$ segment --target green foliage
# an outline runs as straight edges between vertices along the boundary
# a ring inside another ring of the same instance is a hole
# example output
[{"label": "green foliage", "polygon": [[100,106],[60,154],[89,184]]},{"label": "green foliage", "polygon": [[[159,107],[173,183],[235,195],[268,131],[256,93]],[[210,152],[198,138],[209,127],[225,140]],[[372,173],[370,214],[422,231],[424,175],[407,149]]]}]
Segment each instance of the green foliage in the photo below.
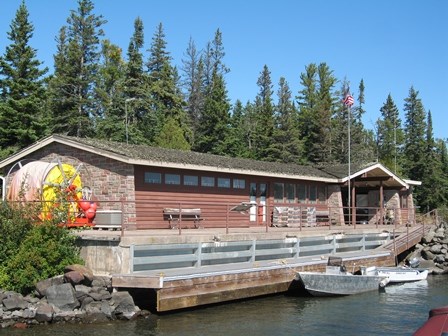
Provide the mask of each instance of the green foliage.
[{"label": "green foliage", "polygon": [[75,237],[66,229],[48,222],[36,224],[36,218],[41,209],[28,204],[12,206],[4,202],[0,209],[0,288],[16,291],[25,294],[30,293],[34,288],[36,282],[62,273],[65,266],[75,263],[84,263],[79,255],[79,249],[76,245]]}]

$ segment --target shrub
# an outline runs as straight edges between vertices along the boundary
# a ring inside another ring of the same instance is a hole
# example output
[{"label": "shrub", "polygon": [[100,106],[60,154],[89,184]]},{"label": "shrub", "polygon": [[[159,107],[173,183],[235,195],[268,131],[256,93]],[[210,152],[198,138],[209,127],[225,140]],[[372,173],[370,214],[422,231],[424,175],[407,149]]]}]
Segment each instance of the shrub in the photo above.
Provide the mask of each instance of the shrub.
[{"label": "shrub", "polygon": [[18,248],[17,253],[11,256],[7,261],[5,266],[0,271],[0,286],[5,289],[27,294],[33,291],[36,282],[62,273],[66,265],[83,262],[79,255],[79,249],[76,245],[76,237],[71,234],[69,230],[47,223],[35,225],[30,229]]}]

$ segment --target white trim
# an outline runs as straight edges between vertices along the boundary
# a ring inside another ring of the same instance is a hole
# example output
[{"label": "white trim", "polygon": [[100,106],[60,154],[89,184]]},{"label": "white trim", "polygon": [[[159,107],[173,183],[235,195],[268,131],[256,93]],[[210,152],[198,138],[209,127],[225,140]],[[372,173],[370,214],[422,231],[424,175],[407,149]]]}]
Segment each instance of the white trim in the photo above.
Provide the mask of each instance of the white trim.
[{"label": "white trim", "polygon": [[413,185],[418,186],[422,185],[422,182],[420,181],[412,180],[408,179],[404,179],[405,182],[409,185]]},{"label": "white trim", "polygon": [[[370,166],[363,169],[359,171],[354,174],[351,174],[351,179],[352,179],[370,171],[378,168],[385,172],[387,175],[391,177],[396,181],[402,186],[408,188],[410,188],[409,187],[408,183],[397,176],[384,166],[380,163],[376,163],[376,164]],[[341,182],[347,182],[348,180],[348,176],[342,179],[341,178]]]}]

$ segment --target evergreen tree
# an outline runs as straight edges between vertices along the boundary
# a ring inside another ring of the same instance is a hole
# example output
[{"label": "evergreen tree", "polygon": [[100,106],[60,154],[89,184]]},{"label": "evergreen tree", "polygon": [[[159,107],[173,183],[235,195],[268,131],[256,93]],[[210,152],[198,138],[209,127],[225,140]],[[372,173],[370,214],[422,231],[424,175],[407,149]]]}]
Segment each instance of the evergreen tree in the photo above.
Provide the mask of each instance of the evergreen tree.
[{"label": "evergreen tree", "polygon": [[125,130],[126,126],[121,107],[122,96],[124,91],[125,63],[121,55],[121,50],[118,46],[111,44],[109,40],[105,40],[102,44],[102,61],[99,67],[99,75],[97,78],[95,94],[95,106],[97,119],[95,125],[97,126],[96,133],[96,137],[114,141],[123,141],[126,139]]},{"label": "evergreen tree", "polygon": [[206,97],[203,111],[201,121],[197,128],[197,133],[195,150],[205,153],[209,153],[221,155],[227,155],[228,140],[230,125],[230,104],[227,97],[227,91],[225,87],[225,83],[223,77],[215,71],[212,78],[212,84],[210,93]]},{"label": "evergreen tree", "polygon": [[154,143],[156,146],[166,148],[186,150],[190,150],[190,145],[184,136],[184,133],[177,120],[170,116],[169,115],[166,119],[165,123],[162,128],[160,133],[156,137]]},{"label": "evergreen tree", "polygon": [[[149,96],[149,88],[148,77],[143,68],[144,66],[143,55],[141,50],[144,45],[144,24],[138,16],[134,21],[134,31],[129,43],[127,53],[128,62],[126,64],[124,83],[124,92],[121,102],[122,119],[125,125],[125,129],[121,136],[122,140],[126,139],[127,143],[137,143],[135,144],[149,143],[149,139],[144,135],[144,131],[142,125],[145,121],[150,127],[148,131],[153,129],[154,125],[151,121],[152,114],[149,108],[151,100]],[[157,120],[155,116],[153,120]]]},{"label": "evergreen tree", "polygon": [[29,19],[29,13],[23,1],[18,9],[7,34],[11,44],[6,47],[5,53],[0,59],[0,146],[2,150],[1,156],[7,156],[11,152],[29,145],[45,135],[47,131],[45,123],[45,95],[44,76],[48,70],[39,68],[42,64],[36,57],[36,51],[28,44],[33,35],[34,28]]},{"label": "evergreen tree", "polygon": [[401,174],[401,155],[400,150],[402,147],[404,136],[399,116],[399,112],[390,94],[389,94],[386,101],[381,108],[381,117],[378,121],[378,148],[379,160],[388,168],[398,174]]},{"label": "evergreen tree", "polygon": [[256,125],[254,137],[255,155],[257,160],[273,161],[274,160],[273,136],[275,124],[274,115],[274,107],[272,101],[272,83],[269,70],[266,64],[263,69],[258,79],[257,84],[259,88],[259,92],[257,96],[256,105]]},{"label": "evergreen tree", "polygon": [[[405,135],[404,152],[405,164],[404,171],[408,178],[415,180],[422,181],[424,177],[424,173],[425,161],[427,156],[426,135],[427,128],[426,121],[426,114],[421,100],[418,96],[418,92],[411,86],[408,97],[405,100],[404,110],[405,112]],[[415,195],[419,205],[425,195],[421,194],[421,189],[417,187]]]},{"label": "evergreen tree", "polygon": [[78,0],[78,7],[76,11],[72,10],[67,22],[67,26],[61,28],[57,41],[58,45],[55,57],[55,68],[54,75],[50,83],[50,105],[53,116],[53,132],[82,137],[94,135],[94,123],[92,119],[95,113],[93,100],[100,53],[100,37],[104,35],[101,26],[107,22],[100,16],[93,14],[94,6],[92,0]]},{"label": "evergreen tree", "polygon": [[424,162],[424,172],[420,191],[421,199],[419,204],[424,210],[428,211],[447,204],[446,191],[448,185],[446,175],[444,176],[443,171],[441,157],[437,156],[436,147],[436,143],[433,136],[432,116],[430,111],[428,111],[427,120],[426,145],[426,154]]},{"label": "evergreen tree", "polygon": [[276,124],[273,135],[272,157],[277,161],[288,163],[303,163],[303,145],[300,139],[298,124],[298,114],[291,97],[292,97],[288,84],[285,78],[281,77],[279,82],[278,97],[278,103],[276,107],[276,115],[275,113]]},{"label": "evergreen tree", "polygon": [[155,139],[165,123],[166,118],[170,117],[177,121],[183,132],[185,139],[190,138],[190,131],[188,118],[183,108],[184,103],[179,86],[177,69],[173,68],[170,63],[171,58],[166,48],[165,36],[162,25],[160,23],[153,38],[150,50],[150,55],[147,63],[147,67],[149,79],[149,91],[151,106],[151,110],[148,117],[143,120],[141,131],[150,139]]},{"label": "evergreen tree", "polygon": [[300,75],[301,86],[304,87],[298,93],[297,99],[299,107],[299,121],[300,137],[304,144],[304,156],[307,162],[312,161],[314,143],[318,137],[317,130],[317,124],[315,116],[318,97],[317,94],[317,64],[311,63],[305,67],[305,72]]},{"label": "evergreen tree", "polygon": [[250,132],[250,128],[246,127],[247,111],[240,100],[237,100],[234,105],[232,111],[230,118],[230,127],[227,144],[228,152],[227,154],[232,157],[249,157],[248,132]]},{"label": "evergreen tree", "polygon": [[[194,135],[197,131],[198,126],[200,122],[202,110],[204,105],[204,97],[205,93],[204,82],[204,64],[202,58],[196,48],[194,41],[190,38],[189,44],[185,54],[186,59],[182,60],[183,65],[182,70],[184,74],[183,86],[185,90],[186,101],[186,109],[190,122],[190,126]],[[192,142],[193,143],[195,142],[194,138]]]}]

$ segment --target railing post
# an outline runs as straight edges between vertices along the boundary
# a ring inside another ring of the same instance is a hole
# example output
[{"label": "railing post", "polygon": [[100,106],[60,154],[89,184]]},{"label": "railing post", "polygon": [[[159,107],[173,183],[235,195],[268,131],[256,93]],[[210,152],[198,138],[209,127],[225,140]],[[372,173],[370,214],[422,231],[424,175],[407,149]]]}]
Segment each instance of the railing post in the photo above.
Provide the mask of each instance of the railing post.
[{"label": "railing post", "polygon": [[269,206],[266,202],[266,219],[265,223],[266,221],[265,228],[266,226],[265,230],[267,234],[268,230],[268,229],[270,218]]},{"label": "railing post", "polygon": [[178,206],[179,210],[179,213],[178,230],[180,236],[182,232],[181,225],[182,227],[182,206],[180,202]]},{"label": "railing post", "polygon": [[135,245],[133,244],[131,245],[130,246],[130,273],[132,274],[134,271],[134,247]]},{"label": "railing post", "polygon": [[198,245],[196,253],[197,258],[196,267],[201,267],[202,265],[202,242],[198,242]]},{"label": "railing post", "polygon": [[229,232],[229,210],[230,212],[229,207],[229,206],[227,203],[226,208],[226,234],[230,233]]},{"label": "railing post", "polygon": [[252,252],[251,259],[251,263],[255,263],[256,259],[256,241],[254,238],[252,241],[252,247],[251,245]]}]

